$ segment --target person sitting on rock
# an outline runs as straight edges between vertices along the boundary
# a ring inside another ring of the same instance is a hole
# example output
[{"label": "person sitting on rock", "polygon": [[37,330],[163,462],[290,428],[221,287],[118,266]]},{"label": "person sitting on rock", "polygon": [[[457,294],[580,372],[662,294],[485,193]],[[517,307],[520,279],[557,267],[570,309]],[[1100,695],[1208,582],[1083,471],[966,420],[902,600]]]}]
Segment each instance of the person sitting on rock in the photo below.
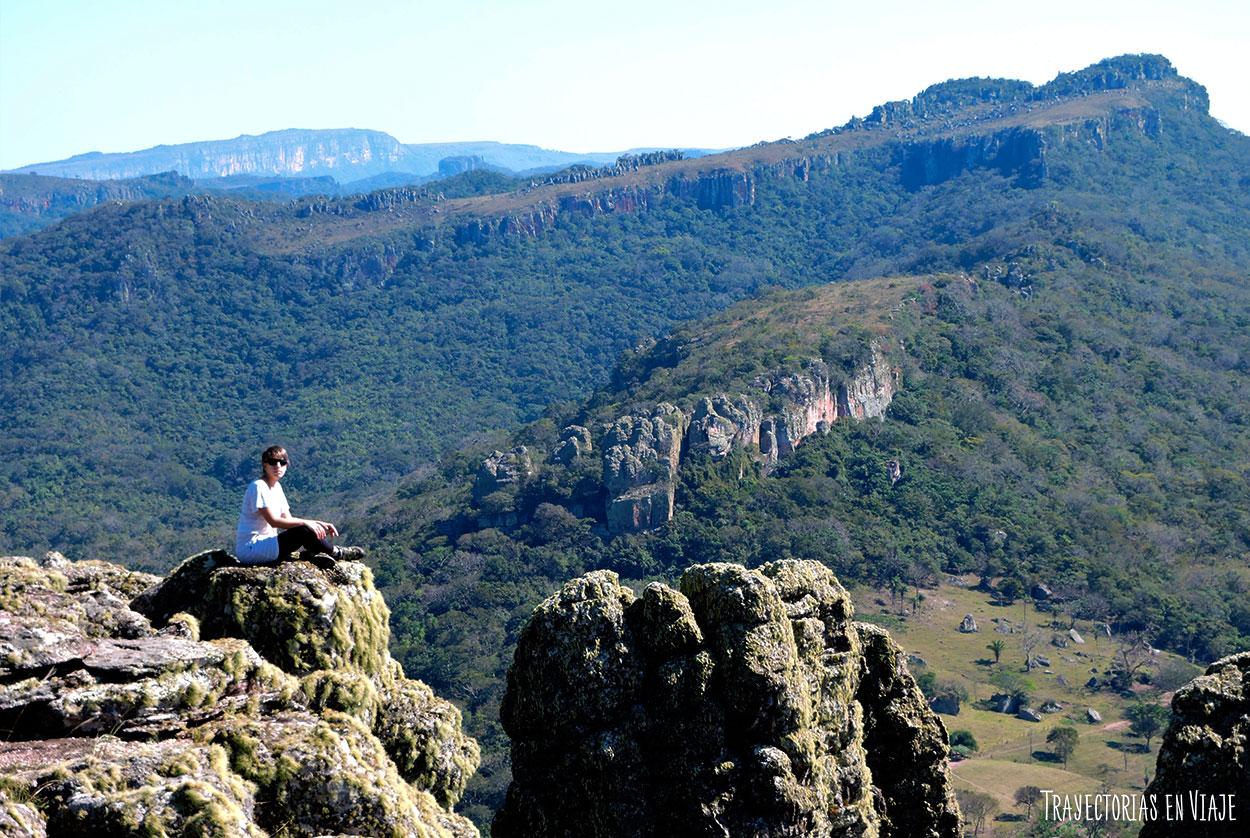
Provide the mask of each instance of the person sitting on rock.
[{"label": "person sitting on rock", "polygon": [[293,517],[279,481],[286,472],[289,464],[287,452],[280,446],[270,446],[261,456],[262,477],[249,485],[243,501],[236,534],[236,556],[243,565],[275,563],[299,551],[299,558],[324,567],[332,566],[335,560],[361,560],[366,553],[359,547],[336,547],[328,541],[338,536],[338,530],[332,523]]}]

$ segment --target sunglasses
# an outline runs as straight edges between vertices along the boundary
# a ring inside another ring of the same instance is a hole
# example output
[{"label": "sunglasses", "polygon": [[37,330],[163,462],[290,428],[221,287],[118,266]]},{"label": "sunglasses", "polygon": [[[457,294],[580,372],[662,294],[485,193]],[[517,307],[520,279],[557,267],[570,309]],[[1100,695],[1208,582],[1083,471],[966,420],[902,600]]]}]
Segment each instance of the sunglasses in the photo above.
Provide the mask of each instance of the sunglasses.
[{"label": "sunglasses", "polygon": [[273,465],[288,466],[288,459],[270,459],[265,461],[268,465]]}]

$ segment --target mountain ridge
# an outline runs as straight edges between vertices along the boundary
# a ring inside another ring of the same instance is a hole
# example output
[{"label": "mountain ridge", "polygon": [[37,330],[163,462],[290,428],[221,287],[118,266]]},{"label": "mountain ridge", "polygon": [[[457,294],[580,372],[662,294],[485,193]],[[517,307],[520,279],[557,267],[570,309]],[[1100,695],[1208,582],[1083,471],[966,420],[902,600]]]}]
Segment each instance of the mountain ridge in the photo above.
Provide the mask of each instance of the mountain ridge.
[{"label": "mountain ridge", "polygon": [[515,171],[558,168],[580,162],[609,163],[622,154],[651,151],[656,149],[632,149],[622,152],[571,152],[544,149],[536,145],[485,141],[404,144],[385,132],[372,129],[308,129],[290,128],[255,134],[242,134],[235,138],[160,145],[129,152],[88,152],[60,160],[26,165],[5,171],[9,174],[37,173],[43,175],[104,180],[147,176],[171,170],[190,178],[213,178],[239,174],[300,177],[329,175],[342,183],[396,173],[426,176],[438,174],[441,159],[478,155],[487,163]]},{"label": "mountain ridge", "polygon": [[[1084,178],[1174,153],[1181,143],[1203,143],[1232,160],[1240,141],[1188,107],[1200,100],[1191,81],[1170,79],[1002,113],[1001,120],[1061,120],[1077,129],[1066,142],[1045,140],[1043,177],[1026,189],[1016,173],[1028,155],[996,165],[995,146],[976,133],[993,101],[948,130],[976,138],[972,169],[944,135],[931,145],[909,141],[917,129],[850,128],[822,140],[841,145],[827,166],[792,166],[799,143],[773,143],[737,152],[741,161],[783,161],[772,170],[727,173],[722,161],[664,160],[591,179],[534,184],[528,193],[443,199],[432,190],[384,190],[356,200],[298,201],[285,208],[217,195],[103,206],[0,246],[10,343],[4,393],[13,412],[10,499],[15,503],[47,503],[57,491],[40,486],[31,451],[50,452],[38,417],[51,410],[97,445],[79,458],[66,443],[51,446],[71,485],[132,472],[129,453],[107,466],[100,456],[120,427],[144,434],[137,462],[153,457],[152,444],[197,433],[174,405],[186,402],[215,431],[200,451],[190,451],[170,484],[209,522],[230,506],[228,484],[242,471],[239,404],[297,403],[264,424],[318,440],[304,476],[336,474],[330,487],[314,476],[314,499],[345,490],[365,472],[396,476],[450,445],[449,426],[479,431],[535,417],[551,402],[582,397],[607,378],[620,353],[641,338],[662,336],[680,319],[703,315],[765,288],[890,274],[972,269],[999,253],[990,230],[1023,222],[1046,202],[1067,200]],[[240,362],[258,363],[257,342],[272,350],[275,373],[240,390],[227,385]],[[1156,198],[1144,193],[1116,213],[1133,213],[1137,236],[1160,236],[1160,222],[1144,217]],[[80,376],[55,372],[71,360],[110,374],[86,391]],[[934,160],[937,177],[908,181],[908,160]],[[1215,182],[1206,190],[1224,213],[1236,213],[1236,198]],[[155,499],[171,489],[150,474],[139,477],[140,497]],[[287,320],[292,305],[318,327],[302,333]],[[349,415],[356,430],[308,435],[312,424],[335,429]],[[321,418],[313,393],[342,405]],[[1144,98],[1162,115],[1160,133],[1141,108]],[[179,380],[179,401],[150,398]],[[95,406],[100,387],[113,394],[110,405]],[[368,444],[352,442],[367,427]],[[369,324],[387,322],[384,335]]]}]

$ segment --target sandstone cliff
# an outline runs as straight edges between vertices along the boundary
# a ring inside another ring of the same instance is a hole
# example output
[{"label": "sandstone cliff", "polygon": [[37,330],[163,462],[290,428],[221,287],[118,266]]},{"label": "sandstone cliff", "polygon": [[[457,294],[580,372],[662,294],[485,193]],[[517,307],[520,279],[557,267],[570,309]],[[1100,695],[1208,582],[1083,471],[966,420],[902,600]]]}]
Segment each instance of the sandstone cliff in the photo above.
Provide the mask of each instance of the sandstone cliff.
[{"label": "sandstone cliff", "polygon": [[478,745],[461,732],[459,711],[420,682],[407,679],[388,651],[388,611],[365,565],[343,561],[327,572],[300,561],[269,567],[239,567],[224,553],[205,553],[187,560],[164,580],[98,561],[72,563],[53,553],[40,562],[16,557],[0,558],[0,734],[6,741],[0,764],[0,831],[21,835],[369,835],[476,836],[472,823],[451,811],[478,763]]},{"label": "sandstone cliff", "polygon": [[[746,393],[720,393],[699,398],[689,412],[663,401],[650,410],[620,415],[606,427],[601,442],[606,526],[611,533],[634,532],[658,527],[672,518],[678,470],[683,458],[693,452],[721,460],[735,450],[744,450],[759,457],[767,470],[812,434],[827,433],[834,422],[847,419],[882,418],[901,382],[899,370],[887,362],[878,343],[870,345],[867,360],[851,375],[839,375],[823,362],[812,359],[797,367],[757,377]],[[583,453],[562,441],[550,459],[567,464]]]},{"label": "sandstone cliff", "polygon": [[609,571],[597,571],[571,582],[539,607],[521,634],[500,716],[512,742],[513,782],[492,829],[496,836],[628,836],[693,835],[813,836],[957,836],[959,817],[948,775],[946,732],[909,675],[901,651],[882,630],[853,622],[851,601],[828,569],[815,562],[780,561],[752,570],[721,563],[687,569],[677,591],[654,582],[637,597]]},{"label": "sandstone cliff", "polygon": [[1194,820],[1191,806],[1188,819],[1147,821],[1140,833],[1142,837],[1190,835],[1199,836],[1232,836],[1245,834],[1244,809],[1250,801],[1250,652],[1243,652],[1222,659],[1211,665],[1204,674],[1176,692],[1172,702],[1173,716],[1160,748],[1155,777],[1147,791],[1163,805],[1164,795],[1177,795],[1184,805],[1190,806],[1191,792],[1206,796],[1231,795],[1236,808],[1237,821]]},{"label": "sandstone cliff", "polygon": [[[882,419],[901,383],[901,371],[884,356],[882,340],[868,341],[862,363],[849,374],[813,358],[755,377],[742,392],[699,396],[688,410],[662,400],[649,408],[635,408],[597,423],[595,430],[579,425],[566,426],[545,456],[547,462],[577,469],[598,451],[597,494],[581,490],[576,498],[560,498],[561,505],[601,519],[610,533],[638,532],[658,528],[673,517],[680,466],[691,454],[720,460],[739,450],[759,460],[766,473],[810,435],[828,432],[838,420]],[[483,460],[474,479],[473,496],[479,526],[513,528],[526,520],[513,503],[517,493],[540,478],[527,447],[520,446],[508,452],[495,451]]]}]

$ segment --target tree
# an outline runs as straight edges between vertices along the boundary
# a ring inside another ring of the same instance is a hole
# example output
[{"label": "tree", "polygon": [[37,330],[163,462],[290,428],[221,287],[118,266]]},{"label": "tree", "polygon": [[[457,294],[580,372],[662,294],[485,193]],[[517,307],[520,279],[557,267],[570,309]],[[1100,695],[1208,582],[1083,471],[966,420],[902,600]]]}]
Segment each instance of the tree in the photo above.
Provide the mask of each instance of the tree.
[{"label": "tree", "polygon": [[1062,726],[1052,729],[1045,740],[1051,745],[1052,752],[1062,760],[1066,769],[1069,758],[1074,752],[1079,740],[1079,732],[1073,727]]},{"label": "tree", "polygon": [[1000,582],[996,589],[995,593],[998,600],[1005,604],[1009,604],[1013,603],[1021,596],[1024,591],[1024,586],[1016,577],[1008,577]]},{"label": "tree", "polygon": [[969,730],[955,730],[950,735],[949,740],[951,747],[964,747],[970,752],[974,752],[980,749],[974,735]]},{"label": "tree", "polygon": [[1041,634],[1037,631],[1026,621],[1021,639],[1021,646],[1025,659],[1025,672],[1031,672],[1034,664],[1034,656],[1042,641]]},{"label": "tree", "polygon": [[990,683],[1012,696],[1015,706],[1027,706],[1036,687],[1032,680],[1016,672],[1008,670],[999,670],[990,677]]},{"label": "tree", "polygon": [[994,653],[994,663],[999,664],[1001,654],[1005,647],[1005,643],[1000,639],[995,639],[985,647]]},{"label": "tree", "polygon": [[1154,672],[1151,681],[1153,687],[1163,693],[1175,691],[1203,673],[1203,669],[1199,667],[1182,660],[1170,659]]},{"label": "tree", "polygon": [[1123,691],[1131,687],[1138,671],[1152,660],[1152,650],[1147,632],[1130,632],[1119,636],[1117,643],[1117,649],[1111,666],[1112,672],[1111,684],[1117,689]]},{"label": "tree", "polygon": [[1130,722],[1130,730],[1136,735],[1143,737],[1146,741],[1146,749],[1149,753],[1151,740],[1165,727],[1169,720],[1170,714],[1168,710],[1161,705],[1152,702],[1138,701],[1125,710],[1125,716]]},{"label": "tree", "polygon": [[996,799],[990,794],[974,791],[957,790],[956,794],[965,824],[971,827],[973,836],[978,836],[980,831],[986,820],[997,810],[998,806]]},{"label": "tree", "polygon": [[1031,785],[1026,785],[1017,789],[1014,796],[1014,800],[1017,805],[1026,806],[1026,817],[1031,819],[1033,806],[1037,804],[1042,798],[1042,791],[1039,787]]}]

